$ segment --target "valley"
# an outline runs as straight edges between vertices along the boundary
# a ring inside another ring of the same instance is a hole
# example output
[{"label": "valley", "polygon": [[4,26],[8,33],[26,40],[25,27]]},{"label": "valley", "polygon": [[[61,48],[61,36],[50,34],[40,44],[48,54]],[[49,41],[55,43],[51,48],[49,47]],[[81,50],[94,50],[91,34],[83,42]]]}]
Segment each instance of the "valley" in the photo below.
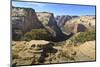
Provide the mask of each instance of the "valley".
[{"label": "valley", "polygon": [[12,45],[11,43],[12,49],[11,47],[12,53],[12,64],[21,65],[32,65],[45,64],[60,63],[71,62],[88,61],[94,61],[96,60],[95,56],[96,48],[95,46],[96,34],[95,24],[96,25],[95,19],[96,20],[95,16],[72,16],[68,15],[58,16],[55,17],[53,13],[47,12],[36,12],[35,9],[29,8],[16,7],[12,7],[12,14],[11,12],[12,18],[12,23],[11,21],[12,27]]}]

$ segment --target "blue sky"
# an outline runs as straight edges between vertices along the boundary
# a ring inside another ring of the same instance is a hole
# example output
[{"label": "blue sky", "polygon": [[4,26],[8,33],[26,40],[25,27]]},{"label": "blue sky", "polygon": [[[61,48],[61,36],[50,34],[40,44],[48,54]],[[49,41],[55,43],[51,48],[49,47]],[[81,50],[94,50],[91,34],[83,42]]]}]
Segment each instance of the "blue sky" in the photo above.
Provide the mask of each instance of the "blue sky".
[{"label": "blue sky", "polygon": [[89,6],[81,5],[77,5],[65,4],[67,5],[63,4],[59,4],[47,3],[43,3],[29,2],[23,2],[19,1],[21,2],[16,1],[12,1],[12,5],[16,7],[22,7],[31,8],[35,9],[36,12],[49,12],[54,13],[55,17],[57,15],[80,15],[78,16],[85,15],[95,15],[95,6]]}]

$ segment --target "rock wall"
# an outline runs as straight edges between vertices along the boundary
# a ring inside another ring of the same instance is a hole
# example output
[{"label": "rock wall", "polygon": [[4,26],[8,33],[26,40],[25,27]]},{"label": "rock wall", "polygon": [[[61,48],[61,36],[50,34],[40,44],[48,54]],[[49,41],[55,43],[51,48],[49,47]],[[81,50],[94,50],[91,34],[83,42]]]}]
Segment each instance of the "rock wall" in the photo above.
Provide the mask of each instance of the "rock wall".
[{"label": "rock wall", "polygon": [[70,32],[71,34],[71,32],[75,33],[80,32],[84,32],[87,28],[88,30],[95,29],[95,22],[96,24],[95,19],[96,21],[95,16],[81,16],[76,18],[75,18],[66,22],[64,26],[64,28],[66,32]]},{"label": "rock wall", "polygon": [[55,40],[57,39],[62,40],[63,37],[64,39],[64,35],[61,30],[58,26],[53,14],[54,13],[42,12],[38,12],[37,15],[38,18],[44,26],[47,31],[53,36]]},{"label": "rock wall", "polygon": [[32,28],[41,28],[42,26],[42,25],[38,19],[36,15],[35,10],[31,8],[24,8],[16,7],[12,7],[12,14],[11,12],[12,16],[12,28],[19,29],[20,29],[24,32],[30,31]]},{"label": "rock wall", "polygon": [[55,18],[57,22],[57,24],[60,28],[64,26],[62,25],[65,25],[66,22],[74,18],[77,18],[79,16],[72,16],[66,15],[62,15],[60,16],[56,16]]}]

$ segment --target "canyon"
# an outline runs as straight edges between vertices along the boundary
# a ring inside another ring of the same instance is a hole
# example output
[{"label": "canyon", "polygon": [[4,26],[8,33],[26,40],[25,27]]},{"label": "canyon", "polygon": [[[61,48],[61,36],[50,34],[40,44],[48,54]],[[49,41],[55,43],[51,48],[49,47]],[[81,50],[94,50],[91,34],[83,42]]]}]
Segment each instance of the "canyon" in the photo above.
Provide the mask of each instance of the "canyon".
[{"label": "canyon", "polygon": [[[96,17],[94,16],[73,16],[67,15],[57,16],[55,17],[53,13],[47,12],[36,12],[35,9],[30,8],[18,7],[12,7],[11,17],[12,31],[12,42],[11,46],[12,52],[12,65],[31,65],[44,64],[61,63],[69,62],[86,61],[94,61],[96,60],[95,55],[95,42],[96,32],[95,34]],[[42,38],[39,38],[40,37]],[[27,39],[29,40],[26,40]]]}]

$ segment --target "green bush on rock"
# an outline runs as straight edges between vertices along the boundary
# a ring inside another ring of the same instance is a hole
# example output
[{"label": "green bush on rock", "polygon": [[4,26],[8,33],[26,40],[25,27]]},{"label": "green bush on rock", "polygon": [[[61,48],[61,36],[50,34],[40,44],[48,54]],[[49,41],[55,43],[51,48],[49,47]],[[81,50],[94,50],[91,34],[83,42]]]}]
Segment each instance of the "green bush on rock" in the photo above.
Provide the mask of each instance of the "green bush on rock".
[{"label": "green bush on rock", "polygon": [[49,34],[48,33],[45,29],[33,29],[31,32],[27,32],[24,36],[24,40],[29,40],[27,41],[32,40],[51,40],[51,35]]},{"label": "green bush on rock", "polygon": [[72,37],[67,41],[69,43],[67,44],[75,45],[79,43],[83,43],[87,41],[90,41],[95,40],[96,36],[94,35],[96,35],[95,30],[89,30],[85,32],[81,32],[76,35]]}]

